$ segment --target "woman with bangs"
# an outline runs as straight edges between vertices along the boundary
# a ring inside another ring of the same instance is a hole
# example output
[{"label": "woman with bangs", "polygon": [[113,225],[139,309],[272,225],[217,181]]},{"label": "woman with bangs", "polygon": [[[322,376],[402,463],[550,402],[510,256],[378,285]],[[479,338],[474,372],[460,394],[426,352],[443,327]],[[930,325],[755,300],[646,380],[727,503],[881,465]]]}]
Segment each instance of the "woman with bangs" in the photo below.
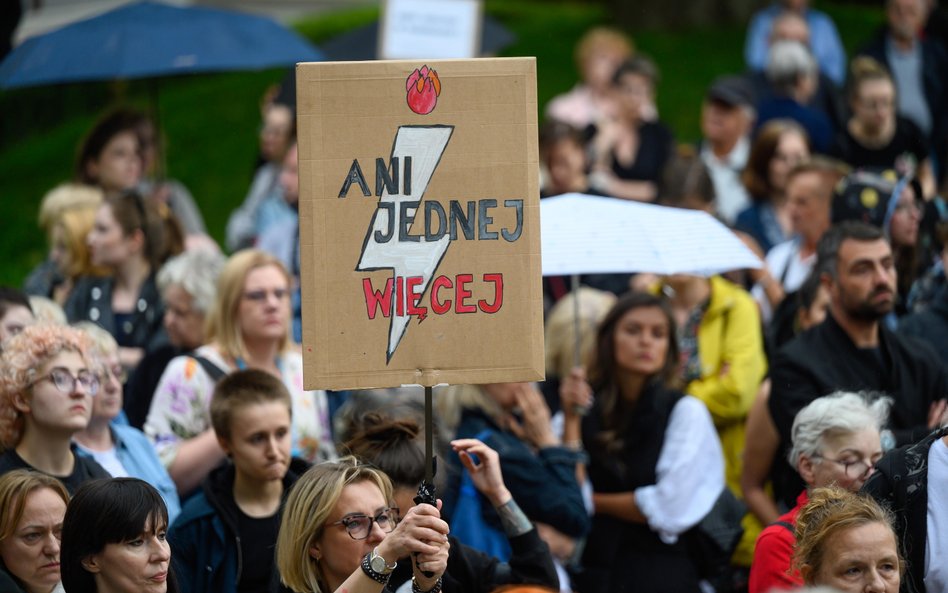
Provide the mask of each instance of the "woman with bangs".
[{"label": "woman with bangs", "polygon": [[180,231],[172,219],[163,219],[153,206],[137,193],[124,193],[106,198],[96,211],[94,224],[87,239],[93,265],[107,269],[110,273],[101,277],[87,276],[78,280],[64,308],[70,322],[91,321],[109,331],[118,342],[123,366],[133,368],[146,353],[168,342],[162,323],[164,309],[155,280],[155,275],[162,263],[169,255],[180,251],[180,241],[172,242],[171,237],[176,234],[180,240]]},{"label": "woman with bangs", "polygon": [[117,478],[90,482],[79,489],[67,508],[62,529],[61,573],[65,593],[177,593],[178,589],[170,563],[171,551],[166,538],[168,523],[167,511],[159,493],[145,482],[134,478]]},{"label": "woman with bangs", "polygon": [[329,426],[328,404],[325,392],[303,390],[302,352],[290,339],[289,276],[279,260],[259,250],[245,250],[233,255],[220,273],[216,300],[208,315],[205,335],[208,342],[189,355],[176,357],[168,364],[158,384],[144,427],[183,497],[194,490],[209,472],[223,460],[224,456],[210,423],[209,408],[215,384],[220,377],[233,371],[251,368],[265,371],[282,380],[291,394],[293,411],[292,416],[293,454],[310,462],[336,458]]},{"label": "woman with bangs", "polygon": [[100,390],[100,382],[88,354],[88,338],[78,330],[69,327],[49,325],[31,325],[5,343],[0,361],[0,409],[5,411],[0,417],[0,445],[5,450],[0,457],[0,473],[18,469],[32,469],[58,478],[71,493],[86,481],[110,476],[99,464],[77,454],[71,441],[74,434],[86,428],[91,417],[93,397]]},{"label": "woman with bangs", "polygon": [[448,525],[440,517],[441,500],[437,505],[419,504],[406,511],[399,521],[399,509],[393,507],[393,488],[387,476],[382,472],[351,457],[345,457],[336,462],[326,462],[310,468],[295,484],[287,500],[281,522],[276,554],[277,567],[283,583],[297,593],[330,593],[334,591],[353,593],[369,593],[390,592],[389,579],[399,563],[410,562],[412,572],[411,593],[442,593],[442,577],[448,561]]},{"label": "woman with bangs", "polygon": [[63,518],[69,499],[68,492],[59,480],[41,473],[27,470],[13,470],[0,477],[0,562],[0,591],[7,593],[57,593],[62,591],[60,584],[60,543]]}]

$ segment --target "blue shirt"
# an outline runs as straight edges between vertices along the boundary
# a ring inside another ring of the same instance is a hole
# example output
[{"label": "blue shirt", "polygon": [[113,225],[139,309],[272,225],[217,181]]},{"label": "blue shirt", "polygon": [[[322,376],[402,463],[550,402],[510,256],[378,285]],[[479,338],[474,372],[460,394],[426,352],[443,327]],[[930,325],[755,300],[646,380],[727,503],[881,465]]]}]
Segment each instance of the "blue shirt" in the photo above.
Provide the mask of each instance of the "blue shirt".
[{"label": "blue shirt", "polygon": [[[807,8],[804,16],[810,31],[810,47],[819,65],[821,71],[827,75],[840,86],[845,80],[847,60],[837,28],[831,18],[823,12]],[[773,22],[785,9],[778,2],[756,13],[749,24],[744,53],[747,67],[759,71],[764,69],[767,59]]]},{"label": "blue shirt", "polygon": [[[175,484],[165,468],[160,461],[150,440],[139,430],[133,427],[120,424],[113,421],[110,426],[115,448],[116,455],[129,476],[141,479],[156,488],[164,501],[168,511],[169,526],[181,511],[181,507]],[[75,450],[81,456],[91,458],[91,454],[81,446],[77,446]]]}]

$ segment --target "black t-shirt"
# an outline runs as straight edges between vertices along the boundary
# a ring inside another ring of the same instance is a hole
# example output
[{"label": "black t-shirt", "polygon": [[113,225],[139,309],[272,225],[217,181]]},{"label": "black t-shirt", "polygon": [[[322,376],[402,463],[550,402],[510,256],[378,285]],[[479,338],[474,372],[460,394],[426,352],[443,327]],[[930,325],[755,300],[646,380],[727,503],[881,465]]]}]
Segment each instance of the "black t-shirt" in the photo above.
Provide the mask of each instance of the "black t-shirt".
[{"label": "black t-shirt", "polygon": [[900,166],[900,161],[911,157],[917,164],[928,158],[930,151],[929,143],[919,128],[909,119],[897,118],[895,134],[887,146],[876,148],[868,148],[859,143],[850,133],[846,126],[837,135],[834,143],[830,151],[831,155],[854,167],[895,168],[900,174],[905,172],[904,168]]},{"label": "black t-shirt", "polygon": [[[110,474],[91,458],[81,456],[76,453],[75,446],[71,446],[75,462],[73,472],[68,476],[53,476],[63,483],[70,495],[74,495],[79,486],[90,480],[104,478],[111,478]],[[40,471],[30,465],[18,455],[14,449],[9,449],[0,456],[0,475],[16,469],[25,469]]]},{"label": "black t-shirt", "polygon": [[616,161],[613,153],[612,158],[612,172],[622,180],[661,182],[665,166],[669,159],[674,148],[674,143],[671,131],[663,124],[659,122],[647,122],[638,127],[639,145],[634,162],[624,165]]},{"label": "black t-shirt", "polygon": [[267,593],[270,588],[271,579],[275,569],[275,561],[274,550],[278,534],[280,521],[280,514],[276,513],[270,517],[258,518],[250,517],[237,508],[237,530],[240,535],[240,552],[243,559],[240,577],[237,589],[237,593]]}]

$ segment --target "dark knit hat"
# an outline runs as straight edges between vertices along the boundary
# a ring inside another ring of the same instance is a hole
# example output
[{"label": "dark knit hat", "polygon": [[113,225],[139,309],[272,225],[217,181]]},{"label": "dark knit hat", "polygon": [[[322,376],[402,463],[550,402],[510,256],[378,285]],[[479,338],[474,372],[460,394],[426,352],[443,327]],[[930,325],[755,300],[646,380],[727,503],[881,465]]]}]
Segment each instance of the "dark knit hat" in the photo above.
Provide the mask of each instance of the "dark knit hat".
[{"label": "dark knit hat", "polygon": [[847,220],[858,220],[880,228],[888,235],[890,222],[901,194],[906,185],[911,184],[915,190],[917,199],[921,197],[920,183],[913,177],[898,177],[893,169],[860,169],[843,178],[835,187],[832,208],[832,220],[834,224]]}]

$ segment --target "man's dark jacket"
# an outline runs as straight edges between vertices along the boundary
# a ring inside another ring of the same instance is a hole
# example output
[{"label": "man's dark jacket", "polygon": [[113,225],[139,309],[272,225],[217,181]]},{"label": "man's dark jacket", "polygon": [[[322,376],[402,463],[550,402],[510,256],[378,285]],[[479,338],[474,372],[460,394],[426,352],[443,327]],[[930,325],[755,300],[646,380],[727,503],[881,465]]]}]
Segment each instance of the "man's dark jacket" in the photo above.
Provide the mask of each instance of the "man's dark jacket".
[{"label": "man's dark jacket", "polygon": [[[899,335],[879,324],[879,357],[865,350],[859,349],[830,313],[823,323],[802,333],[779,350],[771,364],[771,394],[767,406],[780,435],[780,446],[774,472],[775,488],[780,499],[793,501],[802,489],[802,483],[787,463],[781,463],[791,443],[791,428],[796,414],[813,400],[839,390],[880,392],[892,396],[894,400],[888,424],[896,439],[896,445],[912,443],[924,438],[929,432],[927,425],[929,409],[933,402],[948,397],[948,373],[929,345],[917,339]],[[880,370],[885,380],[876,385],[872,379]]]}]

